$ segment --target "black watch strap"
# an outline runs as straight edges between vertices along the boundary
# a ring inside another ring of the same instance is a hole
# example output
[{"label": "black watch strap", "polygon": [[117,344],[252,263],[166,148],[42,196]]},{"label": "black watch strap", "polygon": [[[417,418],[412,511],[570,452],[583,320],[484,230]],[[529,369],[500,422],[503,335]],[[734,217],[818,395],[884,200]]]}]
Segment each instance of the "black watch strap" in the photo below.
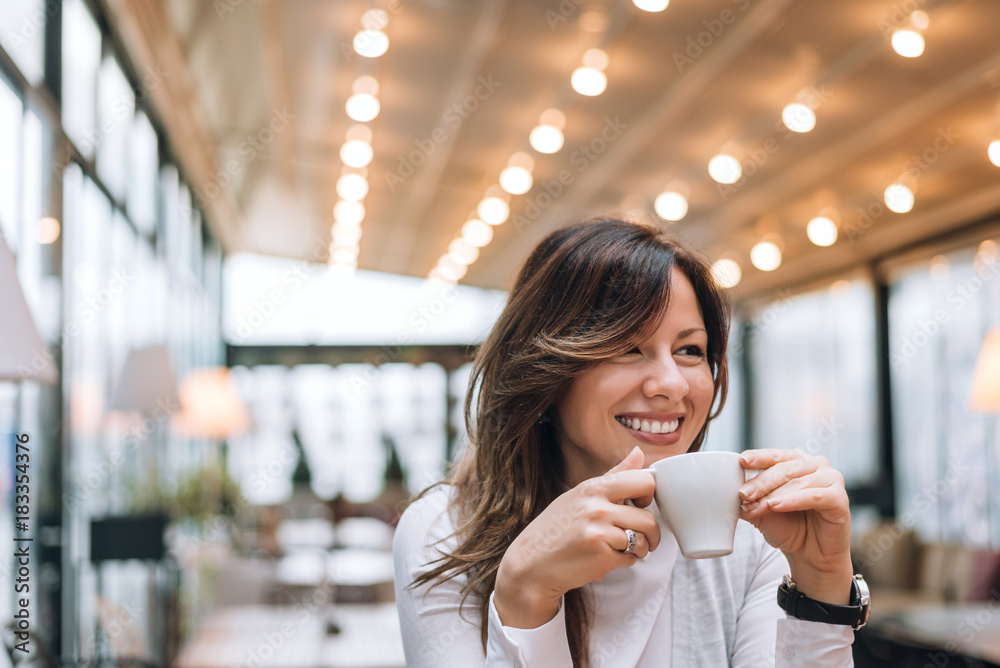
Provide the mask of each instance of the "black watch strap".
[{"label": "black watch strap", "polygon": [[797,589],[790,577],[786,575],[778,589],[777,599],[778,605],[789,615],[801,620],[851,626],[858,630],[867,622],[870,609],[870,597],[867,586],[860,575],[856,575],[852,583],[852,593],[850,605],[844,606],[833,605],[817,601],[808,597]]}]

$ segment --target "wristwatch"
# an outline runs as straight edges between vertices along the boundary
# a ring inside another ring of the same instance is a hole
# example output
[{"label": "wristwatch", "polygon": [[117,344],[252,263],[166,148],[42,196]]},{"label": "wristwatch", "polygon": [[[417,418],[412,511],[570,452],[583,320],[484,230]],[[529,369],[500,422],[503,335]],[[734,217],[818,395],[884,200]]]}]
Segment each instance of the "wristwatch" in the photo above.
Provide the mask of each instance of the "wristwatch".
[{"label": "wristwatch", "polygon": [[778,605],[789,615],[801,620],[851,626],[856,630],[862,628],[868,621],[871,603],[868,585],[860,574],[855,574],[852,581],[852,593],[849,606],[841,606],[824,603],[809,598],[799,591],[789,575],[785,575],[778,589],[777,598]]}]

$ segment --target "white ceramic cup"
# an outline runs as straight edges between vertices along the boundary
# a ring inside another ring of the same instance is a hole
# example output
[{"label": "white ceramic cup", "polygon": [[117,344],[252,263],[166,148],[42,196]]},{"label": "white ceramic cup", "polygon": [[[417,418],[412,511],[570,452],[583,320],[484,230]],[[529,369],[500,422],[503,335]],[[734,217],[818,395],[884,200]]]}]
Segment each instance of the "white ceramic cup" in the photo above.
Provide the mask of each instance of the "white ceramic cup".
[{"label": "white ceramic cup", "polygon": [[746,479],[745,471],[740,464],[738,452],[696,452],[672,456],[656,462],[647,469],[655,478],[655,501],[666,526],[675,536],[685,558],[694,559],[724,556],[732,553],[736,526],[739,517],[740,503],[738,492]]}]

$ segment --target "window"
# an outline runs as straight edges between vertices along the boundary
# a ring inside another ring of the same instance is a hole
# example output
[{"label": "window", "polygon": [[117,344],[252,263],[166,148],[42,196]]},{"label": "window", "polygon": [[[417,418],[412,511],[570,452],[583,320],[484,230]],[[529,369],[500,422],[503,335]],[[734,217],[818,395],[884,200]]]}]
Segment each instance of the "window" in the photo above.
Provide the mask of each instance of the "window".
[{"label": "window", "polygon": [[0,151],[0,233],[6,240],[7,245],[16,252],[18,241],[18,224],[20,216],[20,179],[21,131],[23,108],[22,102],[13,89],[9,87],[4,79],[0,78],[0,146],[10,147]]},{"label": "window", "polygon": [[861,280],[840,280],[827,289],[798,296],[784,295],[758,312],[751,322],[747,337],[752,371],[750,382],[753,446],[759,448],[800,448],[810,453],[823,455],[843,474],[849,486],[868,484],[878,479],[875,310],[873,290],[869,282]]},{"label": "window", "polygon": [[128,142],[134,115],[134,95],[120,67],[113,57],[106,57],[99,71],[98,84],[98,112],[95,134],[97,141],[97,171],[102,181],[119,203],[125,200],[129,161]]},{"label": "window", "polygon": [[40,83],[44,77],[45,25],[56,6],[56,2],[41,0],[18,0],[0,3],[0,45],[8,54],[28,81],[33,85]]},{"label": "window", "polygon": [[957,542],[980,548],[1000,545],[1000,505],[994,492],[998,486],[997,457],[1000,447],[997,417],[972,414],[966,409],[974,365],[986,330],[1000,323],[1000,266],[996,255],[971,248],[934,259],[901,272],[890,284],[889,308],[890,326],[890,374],[892,390],[898,513],[903,523],[912,527],[926,540]]},{"label": "window", "polygon": [[744,350],[742,322],[734,316],[731,326],[727,351],[728,367],[728,392],[725,406],[719,416],[713,420],[709,427],[703,450],[741,452],[744,448],[743,431],[744,427],[743,404],[743,378]]},{"label": "window", "polygon": [[101,59],[101,33],[83,0],[65,0],[63,7],[62,66],[62,102],[64,130],[85,158],[93,158],[97,141],[96,106],[97,77]]},{"label": "window", "polygon": [[130,161],[129,166],[127,205],[130,217],[136,226],[143,234],[148,235],[152,233],[155,225],[157,200],[156,195],[158,167],[158,155],[157,136],[146,114],[139,110],[131,124],[131,134],[128,144]]}]

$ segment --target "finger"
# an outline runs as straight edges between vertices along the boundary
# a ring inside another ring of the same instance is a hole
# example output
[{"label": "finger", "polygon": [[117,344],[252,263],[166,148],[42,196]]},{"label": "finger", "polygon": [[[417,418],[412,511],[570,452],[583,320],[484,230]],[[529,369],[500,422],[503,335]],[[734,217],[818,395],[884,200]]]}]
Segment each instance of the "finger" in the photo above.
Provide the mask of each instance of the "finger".
[{"label": "finger", "polygon": [[644,465],[644,456],[639,446],[635,446],[631,452],[620,462],[609,470],[608,473],[614,473],[619,471],[641,469]]},{"label": "finger", "polygon": [[780,462],[770,466],[752,479],[744,483],[740,490],[740,496],[745,501],[751,501],[758,500],[772,491],[794,479],[810,474],[816,471],[822,462],[819,458],[809,457],[804,459],[794,459]]},{"label": "finger", "polygon": [[800,490],[836,487],[843,488],[843,478],[835,469],[821,469],[815,472],[801,477],[794,478],[752,501],[747,501],[741,504],[741,509],[751,516],[763,514],[770,508],[770,502],[784,497],[792,493]]},{"label": "finger", "polygon": [[628,553],[624,552],[628,544],[627,534],[624,528],[616,527],[612,527],[613,536],[609,543],[615,551],[634,563],[634,559],[642,559],[649,553],[650,549],[647,537],[640,531],[633,528],[636,538],[636,545],[632,552]]},{"label": "finger", "polygon": [[610,501],[616,503],[631,499],[635,500],[637,505],[645,507],[652,503],[655,481],[651,472],[647,470],[619,470],[584,482],[588,487],[587,491],[602,495]]},{"label": "finger", "polygon": [[828,521],[836,521],[840,519],[850,520],[849,503],[845,490],[837,485],[828,487],[803,489],[770,499],[760,505],[766,505],[767,509],[774,512],[788,512],[812,510],[820,511]]},{"label": "finger", "polygon": [[787,449],[765,448],[748,450],[742,452],[740,461],[744,468],[755,469],[764,469],[781,462],[809,458],[811,455],[800,449]]},{"label": "finger", "polygon": [[644,535],[650,550],[655,550],[659,545],[661,538],[660,526],[652,512],[645,509],[623,505],[614,507],[609,517],[612,524],[623,529],[630,528]]}]

